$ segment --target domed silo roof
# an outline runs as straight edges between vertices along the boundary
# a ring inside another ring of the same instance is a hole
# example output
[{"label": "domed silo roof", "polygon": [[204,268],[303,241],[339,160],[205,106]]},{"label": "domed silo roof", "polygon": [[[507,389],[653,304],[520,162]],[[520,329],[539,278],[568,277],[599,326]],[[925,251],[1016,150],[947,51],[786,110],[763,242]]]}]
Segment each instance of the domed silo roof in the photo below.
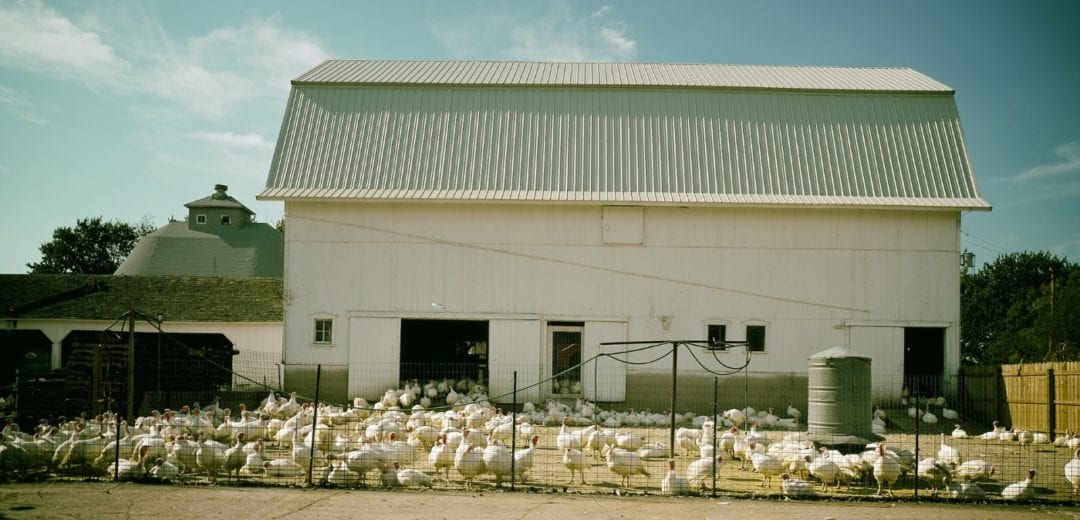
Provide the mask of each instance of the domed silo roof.
[{"label": "domed silo roof", "polygon": [[215,194],[184,205],[189,209],[188,220],[174,221],[142,238],[114,274],[119,275],[170,275],[236,277],[279,277],[283,275],[284,253],[283,235],[270,225],[253,221],[254,212],[226,194],[226,185],[215,185]]}]

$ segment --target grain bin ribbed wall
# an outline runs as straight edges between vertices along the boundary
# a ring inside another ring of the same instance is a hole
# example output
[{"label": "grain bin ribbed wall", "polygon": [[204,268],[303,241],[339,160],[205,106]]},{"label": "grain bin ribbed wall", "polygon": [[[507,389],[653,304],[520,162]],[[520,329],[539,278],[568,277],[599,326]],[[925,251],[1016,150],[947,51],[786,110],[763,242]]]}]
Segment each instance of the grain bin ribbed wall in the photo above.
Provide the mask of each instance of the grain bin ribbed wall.
[{"label": "grain bin ribbed wall", "polygon": [[840,346],[809,356],[808,373],[808,432],[821,438],[853,436],[865,439],[874,437],[870,429],[872,409],[871,398],[871,360],[841,347]]}]

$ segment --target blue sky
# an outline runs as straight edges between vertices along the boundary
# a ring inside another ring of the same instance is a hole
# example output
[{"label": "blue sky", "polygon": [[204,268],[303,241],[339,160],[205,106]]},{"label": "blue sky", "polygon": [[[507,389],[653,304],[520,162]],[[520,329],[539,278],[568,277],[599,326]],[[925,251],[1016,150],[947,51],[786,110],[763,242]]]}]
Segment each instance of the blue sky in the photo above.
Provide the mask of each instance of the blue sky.
[{"label": "blue sky", "polygon": [[912,67],[954,88],[980,192],[994,207],[993,212],[964,214],[961,242],[982,264],[1005,252],[1045,250],[1080,262],[1080,36],[1080,2],[1072,1],[683,1],[504,1],[296,2],[276,1],[66,2],[0,1],[0,182],[0,273],[24,273],[54,229],[93,216],[135,222],[148,217],[156,227],[186,214],[183,204],[209,195],[214,184],[223,183],[264,222],[275,222],[283,213],[282,203],[254,201],[265,181],[291,80],[326,58],[608,61]]}]

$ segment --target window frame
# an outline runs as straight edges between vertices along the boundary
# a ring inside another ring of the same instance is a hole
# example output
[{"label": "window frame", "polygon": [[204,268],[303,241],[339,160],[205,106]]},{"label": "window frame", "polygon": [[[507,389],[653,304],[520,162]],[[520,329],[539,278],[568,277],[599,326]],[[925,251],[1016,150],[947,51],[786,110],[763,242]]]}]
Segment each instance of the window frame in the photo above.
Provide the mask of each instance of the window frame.
[{"label": "window frame", "polygon": [[[746,325],[745,333],[746,347],[748,353],[763,353],[767,352],[767,325],[763,323],[750,323]],[[760,345],[754,345],[751,335],[751,329],[756,330],[760,330],[761,338]]]},{"label": "window frame", "polygon": [[[333,346],[333,337],[334,319],[326,317],[317,317],[313,319],[313,329],[312,344],[319,346]],[[320,328],[321,325],[326,325],[325,329]],[[320,335],[326,336],[322,339],[320,339]]]},{"label": "window frame", "polygon": [[727,323],[706,323],[706,339],[711,343],[713,340],[712,327],[719,327],[719,341],[722,342],[727,340]]},{"label": "window frame", "polygon": [[231,225],[232,223],[232,219],[230,215],[222,215],[221,218],[221,225]]},{"label": "window frame", "polygon": [[207,222],[207,215],[205,214],[197,214],[196,217],[196,224],[201,225],[205,225]]}]

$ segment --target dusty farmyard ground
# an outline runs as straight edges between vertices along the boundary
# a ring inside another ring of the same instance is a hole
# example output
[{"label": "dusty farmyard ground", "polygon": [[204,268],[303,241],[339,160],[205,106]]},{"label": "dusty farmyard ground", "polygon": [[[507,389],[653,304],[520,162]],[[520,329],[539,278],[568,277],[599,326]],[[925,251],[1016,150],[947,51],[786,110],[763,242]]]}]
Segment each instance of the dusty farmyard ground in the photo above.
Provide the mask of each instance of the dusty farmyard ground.
[{"label": "dusty farmyard ground", "polygon": [[444,491],[409,492],[396,491],[153,485],[133,483],[62,483],[12,484],[0,486],[0,519],[105,518],[220,518],[232,520],[260,519],[346,518],[429,519],[554,519],[575,518],[610,519],[637,518],[708,519],[732,518],[749,519],[793,518],[802,519],[854,519],[977,518],[981,520],[1011,520],[1057,518],[1080,519],[1080,509],[1070,505],[964,505],[936,503],[818,500],[809,501],[759,500],[695,497],[628,496],[488,491],[475,493]]}]

